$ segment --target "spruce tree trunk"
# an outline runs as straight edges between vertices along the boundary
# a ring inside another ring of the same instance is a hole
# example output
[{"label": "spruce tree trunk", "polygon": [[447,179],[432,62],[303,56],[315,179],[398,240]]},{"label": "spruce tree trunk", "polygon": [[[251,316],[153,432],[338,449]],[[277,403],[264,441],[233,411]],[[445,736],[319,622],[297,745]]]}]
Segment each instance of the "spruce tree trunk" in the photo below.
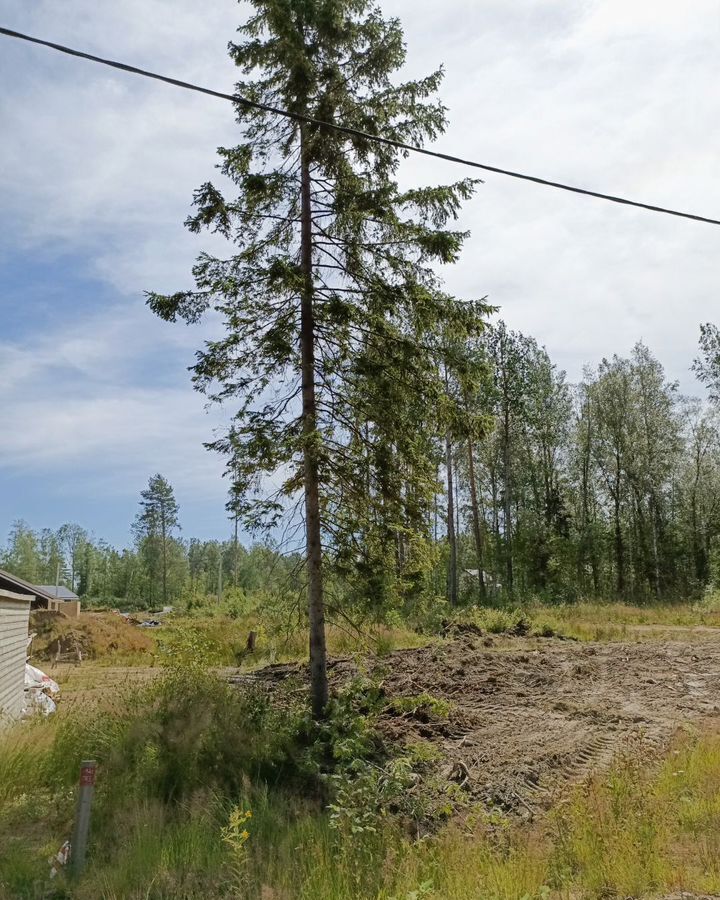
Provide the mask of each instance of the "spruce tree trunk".
[{"label": "spruce tree trunk", "polygon": [[457,568],[457,550],[454,511],[454,486],[453,473],[452,446],[449,433],[446,438],[446,460],[448,497],[447,506],[447,531],[450,555],[448,573],[448,599],[452,606],[457,605],[458,599]]},{"label": "spruce tree trunk", "polygon": [[481,602],[485,603],[487,599],[487,594],[484,576],[484,563],[483,538],[479,511],[475,473],[473,441],[469,438],[467,443],[468,455],[468,463],[473,530],[476,552],[476,563],[478,567],[479,591]]},{"label": "spruce tree trunk", "polygon": [[303,450],[306,533],[306,555],[308,578],[310,667],[312,711],[317,720],[324,716],[328,698],[327,668],[324,608],[319,484],[317,415],[315,389],[315,337],[313,299],[311,184],[309,156],[303,127],[301,131],[301,265],[304,282],[301,301],[300,345],[301,351]]}]

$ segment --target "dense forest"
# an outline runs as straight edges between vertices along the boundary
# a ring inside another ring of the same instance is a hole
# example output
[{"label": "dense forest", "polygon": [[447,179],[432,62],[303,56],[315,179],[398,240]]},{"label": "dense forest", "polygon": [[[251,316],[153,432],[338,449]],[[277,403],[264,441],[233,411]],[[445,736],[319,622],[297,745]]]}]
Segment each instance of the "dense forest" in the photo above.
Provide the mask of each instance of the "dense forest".
[{"label": "dense forest", "polygon": [[[487,588],[520,597],[534,595],[551,601],[589,598],[643,601],[698,595],[716,574],[717,537],[720,532],[720,425],[715,405],[681,395],[677,384],[667,381],[661,363],[639,342],[628,357],[614,356],[586,369],[579,384],[571,385],[537,341],[506,329],[502,323],[488,331],[483,346],[489,373],[475,401],[487,417],[488,429],[478,441],[451,435],[460,551],[464,564],[489,573]],[[696,374],[712,387],[715,357],[706,337],[715,330],[703,329],[704,359],[695,363]]]},{"label": "dense forest", "polygon": [[[387,573],[377,572],[372,579],[355,581],[350,570],[334,584],[349,613],[353,606],[381,618],[399,605],[408,616],[434,602],[502,604],[532,598],[547,602],[570,602],[580,598],[648,601],[697,597],[720,573],[720,419],[714,399],[712,330],[703,329],[704,361],[696,362],[695,371],[711,388],[708,402],[682,395],[646,346],[637,344],[628,358],[617,356],[586,369],[580,384],[571,384],[534,339],[507,329],[502,322],[488,328],[472,348],[482,366],[472,394],[462,396],[468,412],[434,449],[437,478],[433,503],[426,511],[425,559],[413,561],[401,527],[389,537],[395,594],[388,595]],[[34,583],[68,585],[85,598],[133,606],[187,603],[199,597],[219,597],[234,588],[247,595],[269,590],[298,592],[302,586],[302,557],[295,548],[269,543],[242,544],[235,532],[225,541],[182,538],[173,488],[157,474],[141,494],[131,547],[116,549],[75,523],[37,532],[18,520],[0,556],[0,566]]]}]

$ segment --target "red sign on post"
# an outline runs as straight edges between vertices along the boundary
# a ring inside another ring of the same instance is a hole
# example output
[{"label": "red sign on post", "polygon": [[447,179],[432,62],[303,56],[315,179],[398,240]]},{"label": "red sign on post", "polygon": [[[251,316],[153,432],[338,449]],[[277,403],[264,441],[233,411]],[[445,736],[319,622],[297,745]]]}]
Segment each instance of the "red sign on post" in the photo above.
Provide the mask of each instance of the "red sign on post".
[{"label": "red sign on post", "polygon": [[80,774],[80,787],[89,786],[94,786],[95,782],[95,775],[96,771],[95,766],[82,766]]}]

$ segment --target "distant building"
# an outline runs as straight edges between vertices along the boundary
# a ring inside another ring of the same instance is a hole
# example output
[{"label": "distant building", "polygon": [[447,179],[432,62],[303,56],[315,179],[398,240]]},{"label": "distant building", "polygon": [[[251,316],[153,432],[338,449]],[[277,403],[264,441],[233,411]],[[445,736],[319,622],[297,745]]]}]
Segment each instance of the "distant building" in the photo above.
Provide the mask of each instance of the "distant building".
[{"label": "distant building", "polygon": [[[489,588],[496,591],[500,591],[503,585],[493,577],[490,573],[483,571],[482,574],[482,578],[485,585]],[[462,574],[467,580],[472,579],[476,581],[478,580],[479,573],[479,569],[464,569]]]},{"label": "distant building", "polygon": [[80,609],[80,601],[77,595],[63,587],[47,586],[36,586],[6,571],[0,570],[0,589],[31,597],[31,609],[46,609],[59,611],[71,617],[79,617]]},{"label": "distant building", "polygon": [[46,585],[39,585],[37,589],[51,596],[55,599],[61,601],[61,605],[56,608],[69,617],[79,617],[81,605],[79,596],[71,590],[64,586]]}]

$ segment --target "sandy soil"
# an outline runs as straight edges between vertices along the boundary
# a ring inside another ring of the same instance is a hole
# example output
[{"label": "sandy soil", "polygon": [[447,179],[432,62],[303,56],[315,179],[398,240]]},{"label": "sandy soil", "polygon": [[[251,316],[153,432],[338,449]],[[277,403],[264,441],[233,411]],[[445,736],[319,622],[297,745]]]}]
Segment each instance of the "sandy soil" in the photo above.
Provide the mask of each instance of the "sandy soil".
[{"label": "sandy soil", "polygon": [[[395,741],[431,740],[442,748],[449,776],[463,782],[474,798],[526,817],[553,802],[568,786],[609,765],[618,753],[630,751],[642,741],[646,748],[664,750],[679,725],[720,715],[720,635],[707,633],[678,639],[632,643],[585,643],[517,638],[511,641],[465,636],[447,644],[394,653],[382,659],[365,661],[362,667],[380,677],[388,697],[417,695],[426,692],[453,703],[448,721],[435,722],[423,712],[382,716],[381,729]],[[237,683],[270,687],[293,676],[305,678],[304,667],[286,664],[231,678]],[[337,660],[331,666],[331,680],[336,686],[358,671],[353,660]]]}]

